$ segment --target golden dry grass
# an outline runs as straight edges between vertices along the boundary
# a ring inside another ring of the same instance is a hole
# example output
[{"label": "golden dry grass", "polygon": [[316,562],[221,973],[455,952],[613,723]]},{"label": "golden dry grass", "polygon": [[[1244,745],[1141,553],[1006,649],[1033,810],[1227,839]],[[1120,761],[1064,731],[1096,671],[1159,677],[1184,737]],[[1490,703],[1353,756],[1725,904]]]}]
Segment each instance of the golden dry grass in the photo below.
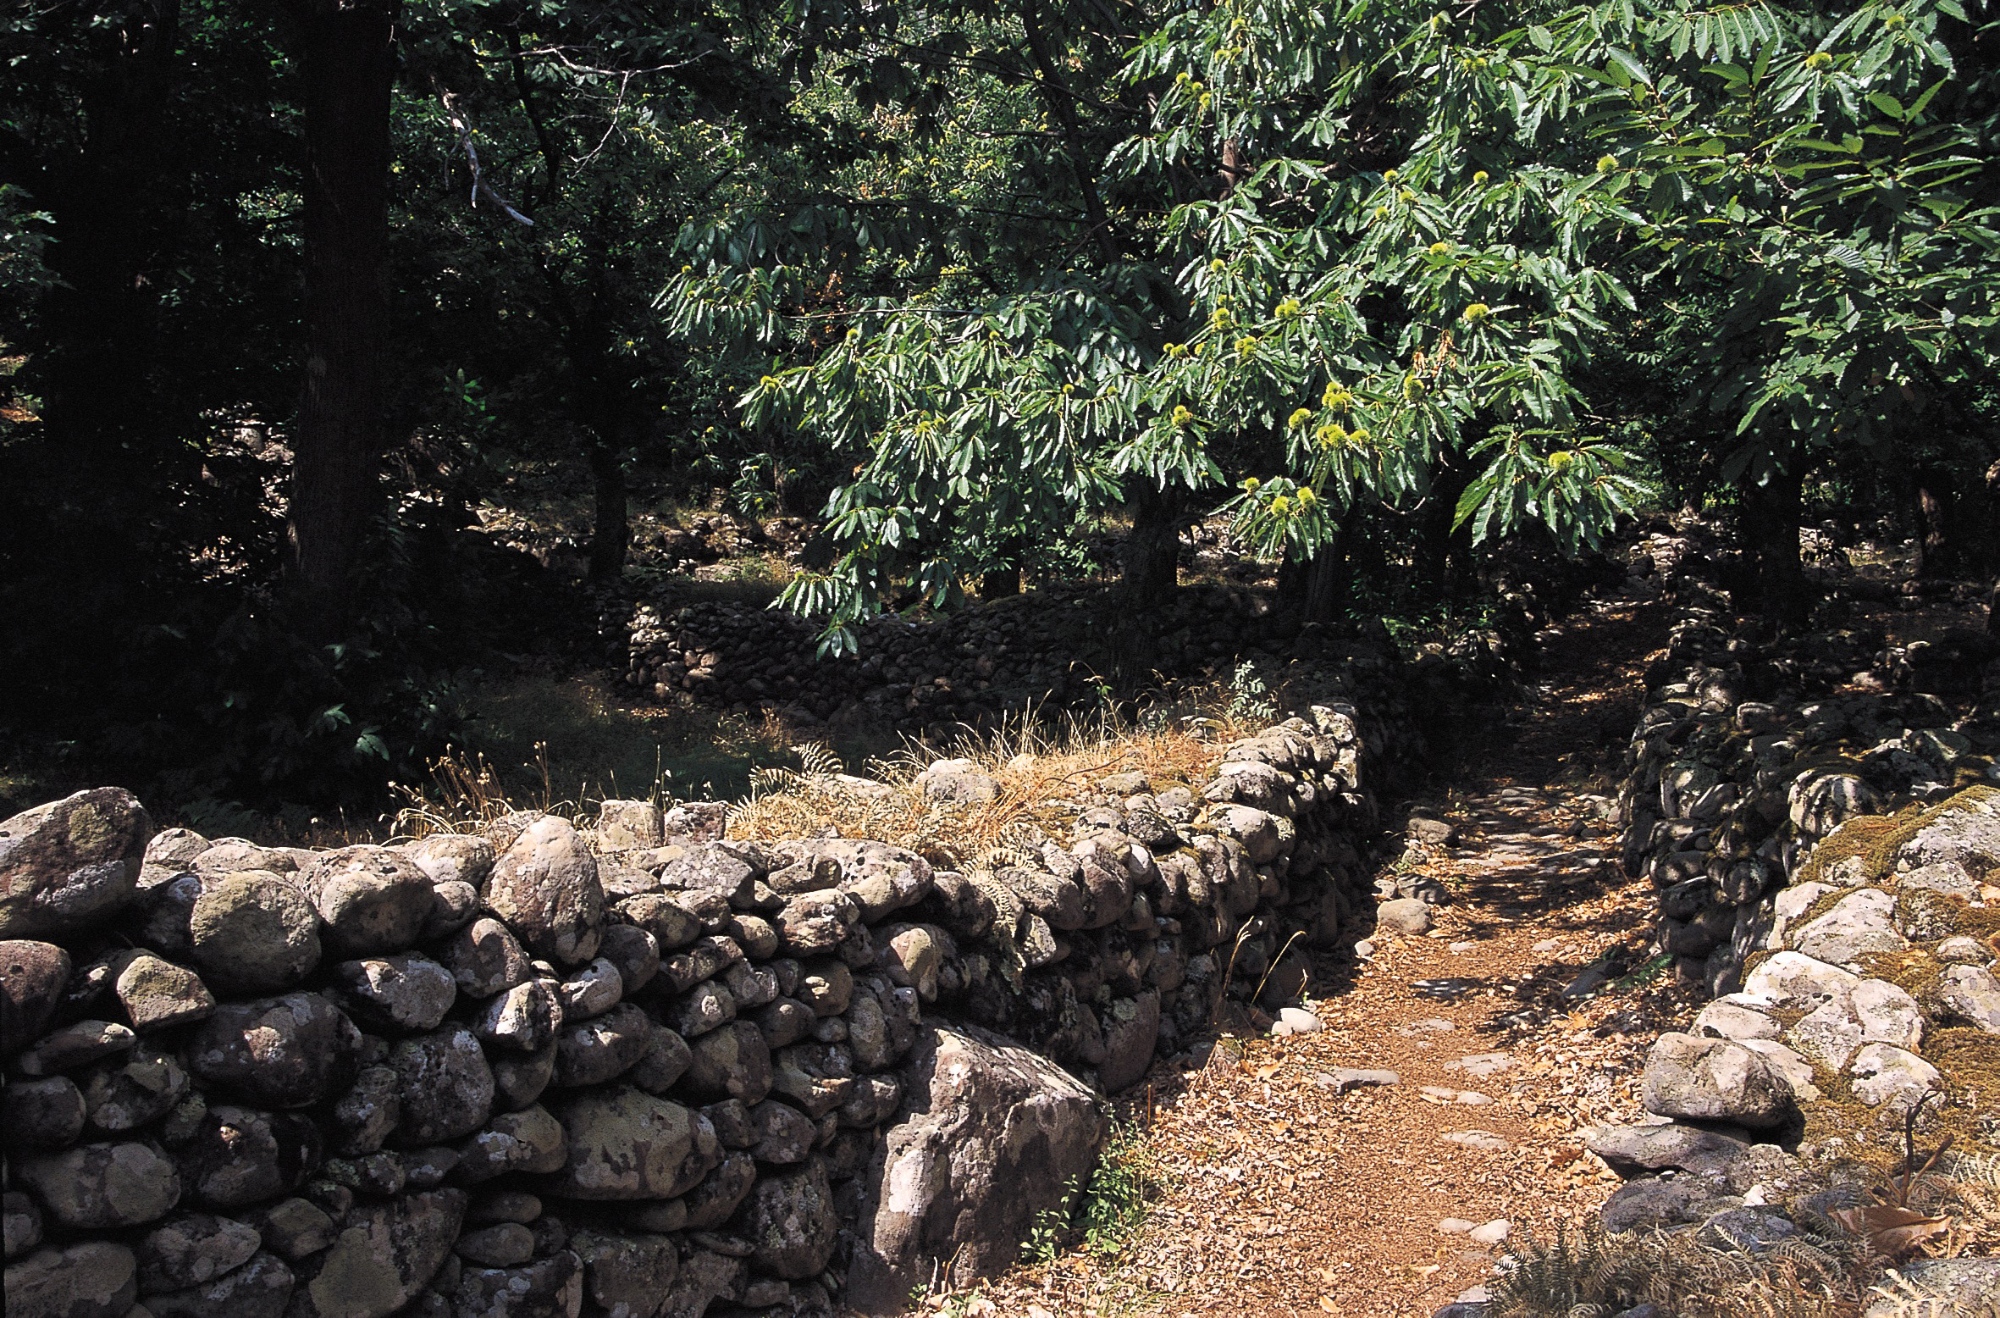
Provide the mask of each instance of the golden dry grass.
[{"label": "golden dry grass", "polygon": [[[869,759],[855,777],[832,749],[820,743],[784,743],[782,727],[762,727],[758,742],[773,759],[796,760],[800,768],[761,766],[750,771],[750,791],[732,804],[727,835],[737,840],[768,841],[823,835],[875,839],[906,847],[945,867],[971,867],[995,850],[1066,831],[1107,774],[1138,772],[1155,791],[1182,785],[1199,790],[1230,741],[1261,729],[1266,720],[1246,721],[1221,715],[1153,726],[1072,717],[1053,722],[1024,717],[988,734],[969,733],[943,746],[908,741],[892,755]],[[473,832],[514,810],[529,809],[561,815],[584,827],[593,821],[597,797],[585,789],[565,791],[543,744],[523,772],[505,773],[484,754],[454,752],[431,763],[430,782],[395,786],[404,803],[393,822],[396,836],[418,837],[437,832]],[[965,759],[1000,783],[998,798],[984,804],[931,800],[916,780],[936,759]],[[655,781],[653,796],[665,797],[665,781]]]},{"label": "golden dry grass", "polygon": [[[825,748],[799,747],[806,766],[803,772],[771,771],[754,776],[752,793],[731,813],[729,836],[766,842],[835,830],[839,836],[877,839],[910,848],[937,864],[959,868],[1029,837],[1063,831],[1083,808],[1078,798],[1093,792],[1096,780],[1111,774],[1138,772],[1156,792],[1181,784],[1199,790],[1229,740],[1256,730],[1224,718],[1197,723],[1200,737],[1176,724],[1151,729],[1103,721],[1069,720],[1052,729],[1025,720],[985,736],[968,735],[940,748],[913,742],[895,755],[864,766],[875,787],[853,782]],[[916,779],[934,759],[965,759],[999,782],[999,795],[990,802],[966,804],[929,799]]]}]

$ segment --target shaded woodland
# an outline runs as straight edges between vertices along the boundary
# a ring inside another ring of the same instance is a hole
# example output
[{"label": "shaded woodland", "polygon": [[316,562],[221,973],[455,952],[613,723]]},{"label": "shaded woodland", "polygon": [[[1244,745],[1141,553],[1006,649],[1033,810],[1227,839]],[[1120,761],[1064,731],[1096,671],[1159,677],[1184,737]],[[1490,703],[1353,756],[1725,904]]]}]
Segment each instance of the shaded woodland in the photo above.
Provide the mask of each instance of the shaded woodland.
[{"label": "shaded woodland", "polygon": [[[1101,577],[1136,611],[1175,591],[1199,528],[1225,526],[1237,553],[1270,567],[1273,608],[1334,631],[1385,615],[1477,625],[1495,608],[1494,549],[1585,556],[1631,514],[1688,505],[1736,519],[1743,551],[1731,590],[1782,628],[1803,626],[1815,604],[1800,545],[1911,540],[1919,580],[1985,591],[2000,561],[1996,26],[1978,4],[1471,6],[903,1],[871,6],[504,0],[29,2],[0,19],[0,565],[7,759],[54,780],[109,771],[166,799],[362,806],[462,735],[466,678],[535,654],[612,667],[605,603],[656,569],[633,552],[641,515],[669,506],[798,519],[804,541],[776,585],[838,656],[882,610],[918,617],[1055,581]],[[572,552],[531,555],[492,528],[557,517],[578,528]]]}]

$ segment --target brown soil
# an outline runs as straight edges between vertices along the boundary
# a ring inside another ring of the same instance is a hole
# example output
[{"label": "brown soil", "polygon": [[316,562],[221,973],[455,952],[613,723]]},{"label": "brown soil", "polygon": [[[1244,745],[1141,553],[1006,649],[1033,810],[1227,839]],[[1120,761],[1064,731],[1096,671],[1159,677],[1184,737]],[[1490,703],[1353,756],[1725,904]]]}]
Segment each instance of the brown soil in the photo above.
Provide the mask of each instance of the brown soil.
[{"label": "brown soil", "polygon": [[[1079,1249],[981,1287],[933,1297],[932,1306],[959,1315],[1426,1315],[1490,1276],[1497,1251],[1439,1227],[1448,1217],[1544,1233],[1597,1207],[1618,1179],[1580,1146],[1584,1127],[1637,1117],[1638,1066],[1653,1036],[1688,1005],[1656,967],[1640,962],[1650,938],[1648,885],[1623,878],[1614,830],[1588,795],[1607,793],[1643,690],[1639,672],[1664,640],[1665,610],[1656,604],[1618,602],[1583,615],[1546,640],[1542,684],[1496,735],[1468,746],[1444,801],[1461,834],[1456,844],[1402,863],[1442,879],[1453,895],[1426,937],[1377,936],[1370,961],[1326,960],[1310,997],[1325,1031],[1286,1038],[1223,1036],[1192,1071],[1160,1066],[1127,1113],[1145,1132],[1123,1164],[1150,1172],[1155,1196],[1144,1224],[1115,1249]],[[1338,1091],[1336,1068],[1394,1069],[1399,1084]],[[1566,999],[1561,990],[1600,960],[1619,969],[1594,996]],[[1505,1054],[1496,1072],[1462,1059]]]}]

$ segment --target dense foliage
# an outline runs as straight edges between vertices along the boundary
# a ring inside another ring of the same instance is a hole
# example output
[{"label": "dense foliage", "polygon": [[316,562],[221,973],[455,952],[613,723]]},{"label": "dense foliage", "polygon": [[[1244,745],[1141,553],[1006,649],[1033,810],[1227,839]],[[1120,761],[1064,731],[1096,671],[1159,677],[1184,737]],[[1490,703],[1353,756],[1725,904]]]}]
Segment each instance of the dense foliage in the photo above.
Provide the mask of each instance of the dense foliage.
[{"label": "dense foliage", "polygon": [[[305,801],[361,793],[438,746],[456,717],[451,673],[570,626],[525,570],[466,533],[482,507],[555,491],[587,508],[589,579],[615,584],[626,562],[630,499],[729,493],[741,506],[825,514],[824,543],[785,595],[846,649],[869,613],[1085,568],[1084,535],[1105,518],[1128,523],[1122,567],[1136,606],[1173,587],[1177,531],[1217,511],[1283,569],[1280,594],[1309,621],[1338,622],[1357,582],[1437,596],[1469,588],[1479,545],[1526,534],[1581,552],[1647,499],[1740,507],[1771,612],[1802,610],[1797,528],[1826,513],[1898,519],[1923,538],[1932,571],[1994,571],[2000,84],[1993,17],[1962,0],[1472,5],[1284,0],[893,0],[879,5],[601,0],[290,0],[31,0],[0,17],[0,370],[0,604],[8,610],[13,739],[183,775],[173,792]],[[341,516],[366,523],[341,571],[352,600],[304,589],[299,545],[321,543],[317,486],[287,484],[295,444],[323,445],[320,354],[332,321],[308,274],[331,248],[309,221],[347,68],[325,58],[329,13],[374,7],[390,33],[381,308],[350,307],[373,352]]]}]

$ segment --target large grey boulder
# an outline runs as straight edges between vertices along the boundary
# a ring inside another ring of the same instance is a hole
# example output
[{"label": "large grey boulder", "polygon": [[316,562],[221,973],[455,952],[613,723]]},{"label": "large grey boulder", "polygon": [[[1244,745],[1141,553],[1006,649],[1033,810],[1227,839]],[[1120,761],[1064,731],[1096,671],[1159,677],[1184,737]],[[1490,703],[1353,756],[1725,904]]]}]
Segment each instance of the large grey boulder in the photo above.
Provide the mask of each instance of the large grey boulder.
[{"label": "large grey boulder", "polygon": [[762,1271],[795,1281],[815,1276],[826,1268],[836,1244],[840,1224],[824,1160],[816,1155],[801,1169],[780,1175],[766,1175],[759,1179],[738,1212],[735,1224],[738,1233],[753,1244],[752,1260]]},{"label": "large grey boulder", "polygon": [[602,1083],[625,1073],[638,1064],[650,1050],[655,1026],[640,1008],[627,1002],[596,1018],[565,1026],[557,1038],[556,1080],[565,1087],[578,1087]]},{"label": "large grey boulder", "polygon": [[1755,1052],[1736,1042],[1671,1032],[1658,1037],[1650,1053],[1644,1075],[1644,1104],[1648,1111],[1672,1118],[1733,1122],[1752,1129],[1767,1129],[1781,1124],[1793,1108],[1793,1094],[1784,1080]]},{"label": "large grey boulder", "polygon": [[99,1060],[129,1052],[137,1043],[137,1035],[125,1025],[100,1020],[82,1020],[46,1034],[16,1060],[15,1066],[23,1075],[44,1076],[73,1070]]},{"label": "large grey boulder", "polygon": [[929,863],[914,852],[879,841],[848,839],[816,839],[782,844],[778,850],[784,859],[818,873],[825,873],[824,866],[831,865],[837,878],[835,885],[851,899],[866,924],[878,923],[894,911],[916,904],[931,892],[935,876]]},{"label": "large grey boulder", "polygon": [[358,958],[405,950],[417,940],[434,905],[432,880],[401,850],[365,844],[320,854],[300,872],[299,882],[325,925],[325,939],[336,954]]},{"label": "large grey boulder", "polygon": [[4,1255],[9,1262],[23,1255],[40,1243],[44,1231],[40,1212],[31,1197],[24,1192],[9,1190],[0,1195],[0,1222],[4,1222]]},{"label": "large grey boulder", "polygon": [[597,1200],[669,1199],[688,1192],[720,1162],[723,1154],[714,1127],[706,1117],[681,1105],[629,1087],[613,1086],[569,1096],[554,1109],[568,1137],[566,1163],[545,1182],[545,1192],[558,1197]]},{"label": "large grey boulder", "polygon": [[1942,1077],[1936,1068],[1914,1053],[1885,1044],[1873,1043],[1860,1048],[1851,1065],[1853,1097],[1866,1105],[1882,1109],[1883,1120],[1897,1122],[1928,1094],[1942,1087]]},{"label": "large grey boulder", "polygon": [[397,1043],[388,1062],[397,1075],[398,1119],[397,1138],[410,1146],[438,1144],[469,1134],[485,1123],[492,1110],[495,1094],[495,1078],[476,1037],[465,1026],[453,1025]]},{"label": "large grey boulder", "polygon": [[647,800],[607,800],[600,803],[595,829],[601,846],[607,850],[647,849],[660,846],[664,838],[662,811],[657,803]]},{"label": "large grey boulder", "polygon": [[441,963],[450,971],[460,992],[473,999],[485,999],[529,980],[534,975],[528,956],[513,933],[500,920],[481,917],[454,934],[440,952]]},{"label": "large grey boulder", "polygon": [[369,1027],[396,1033],[420,1033],[437,1028],[457,998],[457,987],[453,973],[440,963],[416,954],[400,953],[385,956],[347,961],[334,967],[332,976],[335,990],[348,1010]]},{"label": "large grey boulder", "polygon": [[925,1028],[903,1071],[905,1114],[888,1132],[863,1178],[865,1194],[849,1276],[849,1302],[866,1313],[900,1313],[913,1286],[930,1276],[933,1266],[952,1259],[955,1277],[990,1276],[1017,1261],[1022,1243],[1043,1214],[1064,1209],[1070,1186],[1088,1177],[1105,1131],[1105,1117],[1092,1093],[1056,1064],[983,1029]]},{"label": "large grey boulder", "polygon": [[749,1022],[737,1022],[698,1037],[691,1046],[691,1064],[681,1083],[692,1094],[706,1100],[734,1098],[751,1105],[761,1101],[771,1092],[773,1081],[773,1059],[760,1031]]},{"label": "large grey boulder", "polygon": [[1947,862],[1969,863],[1973,868],[1986,869],[2000,853],[2000,794],[1989,788],[1976,788],[1960,794],[1945,804],[1944,808],[1900,848],[1898,860],[1914,869]]},{"label": "large grey boulder", "polygon": [[261,1235],[253,1226],[203,1213],[172,1220],[148,1233],[138,1246],[141,1290],[148,1294],[186,1289],[215,1280],[248,1262],[261,1246]]},{"label": "large grey boulder", "polygon": [[108,964],[116,995],[135,1028],[141,1032],[169,1028],[205,1019],[215,1008],[215,999],[195,973],[145,951],[129,950],[115,955]]},{"label": "large grey boulder", "polygon": [[461,1190],[444,1189],[404,1196],[387,1202],[359,1204],[347,1212],[343,1226],[331,1248],[301,1264],[288,1318],[384,1318],[397,1312],[420,1292],[444,1264],[464,1216],[467,1195]]},{"label": "large grey boulder", "polygon": [[750,902],[760,870],[744,859],[735,848],[723,843],[707,842],[694,844],[679,857],[661,868],[659,878],[661,886],[668,889],[716,893],[732,905]]},{"label": "large grey boulder", "polygon": [[37,1040],[61,1001],[73,968],[68,952],[56,945],[38,940],[0,940],[0,1054],[9,1057]]},{"label": "large grey boulder", "polygon": [[311,902],[295,884],[267,871],[230,872],[210,881],[203,881],[187,920],[192,958],[211,982],[238,992],[268,992],[282,990],[297,984],[318,965],[322,954],[318,916]]},{"label": "large grey boulder", "polygon": [[1622,1174],[1629,1176],[1648,1171],[1679,1170],[1699,1175],[1720,1176],[1744,1157],[1750,1146],[1747,1130],[1732,1134],[1668,1122],[1660,1124],[1594,1128],[1585,1135],[1585,1147]]},{"label": "large grey boulder", "polygon": [[0,939],[29,939],[83,932],[120,909],[133,896],[152,833],[151,821],[135,796],[121,788],[97,788],[80,792],[0,821]]},{"label": "large grey boulder", "polygon": [[209,1107],[192,1138],[176,1150],[177,1164],[189,1198],[211,1208],[229,1209],[270,1199],[293,1190],[318,1166],[323,1143],[318,1126],[306,1116],[283,1113],[274,1114],[227,1105]]},{"label": "large grey boulder", "polygon": [[280,997],[224,1005],[199,1026],[187,1050],[188,1066],[197,1079],[268,1107],[290,1107],[310,1104],[345,1086],[352,1077],[362,1037],[352,1023],[326,997],[310,993],[291,993]]},{"label": "large grey boulder", "polygon": [[144,1301],[144,1308],[156,1318],[284,1318],[297,1280],[291,1268],[274,1253],[257,1253],[247,1264],[217,1279],[178,1291],[149,1294]]},{"label": "large grey boulder", "polygon": [[55,1220],[70,1228],[95,1229],[127,1227],[157,1220],[171,1210],[180,1199],[181,1183],[175,1164],[149,1143],[129,1142],[85,1145],[21,1162],[14,1168],[17,1181],[33,1191]]},{"label": "large grey boulder", "polygon": [[481,1039],[497,1048],[524,1053],[538,1053],[553,1044],[563,1024],[562,1008],[550,981],[530,979],[493,998],[474,1023],[474,1029]]},{"label": "large grey boulder", "polygon": [[9,1318],[123,1318],[132,1308],[136,1293],[136,1264],[132,1251],[125,1245],[99,1241],[88,1241],[62,1249],[43,1249],[6,1267],[4,1277],[5,1306]]},{"label": "large grey boulder", "polygon": [[981,770],[970,759],[947,759],[933,762],[915,779],[915,785],[928,800],[965,805],[986,805],[998,800],[1002,789],[999,781]]},{"label": "large grey boulder", "polygon": [[1106,1056],[1098,1069],[1099,1086],[1107,1093],[1116,1093],[1138,1082],[1150,1068],[1159,1036],[1161,1013],[1158,991],[1150,989],[1132,999],[1116,998],[1105,1011],[1102,1024]]},{"label": "large grey boulder", "polygon": [[92,1068],[83,1081],[83,1091],[89,1122],[95,1128],[112,1134],[135,1130],[166,1114],[187,1095],[192,1084],[176,1055],[150,1047],[142,1047],[123,1058]]},{"label": "large grey boulder", "polygon": [[518,934],[531,953],[563,967],[585,964],[597,954],[604,917],[604,900],[596,863],[580,834],[568,823],[551,815],[536,820],[499,856],[481,891],[484,904]]},{"label": "large grey boulder", "polygon": [[1846,991],[1851,992],[1862,980],[1852,972],[1793,950],[1779,951],[1758,964],[1745,978],[1741,992],[1731,997],[1746,1004],[1759,1003],[1776,1010],[1807,1012]]},{"label": "large grey boulder", "polygon": [[74,1080],[61,1075],[32,1080],[14,1080],[0,1095],[0,1133],[10,1151],[54,1150],[72,1144],[81,1134],[87,1114],[86,1098]]},{"label": "large grey boulder", "polygon": [[1738,1206],[1742,1200],[1728,1195],[1726,1186],[1711,1177],[1679,1176],[1671,1178],[1640,1178],[1627,1183],[1612,1194],[1599,1210],[1600,1219],[1607,1231],[1616,1232],[1662,1228],[1698,1223],[1720,1209]]},{"label": "large grey boulder", "polygon": [[568,1145],[565,1129],[554,1116],[538,1105],[521,1111],[503,1113],[462,1144],[456,1174],[461,1183],[476,1184],[508,1172],[547,1174],[561,1171],[566,1164]]},{"label": "large grey boulder", "polygon": [[459,834],[433,834],[410,845],[406,850],[409,860],[435,884],[464,883],[476,889],[483,883],[493,867],[495,855],[492,845],[483,837]]},{"label": "large grey boulder", "polygon": [[1988,969],[1967,965],[1956,965],[1946,968],[1940,978],[1940,998],[1950,1013],[1988,1034],[2000,1034],[2000,980]]},{"label": "large grey boulder", "polygon": [[453,1292],[453,1313],[468,1318],[575,1318],[581,1310],[584,1288],[584,1269],[576,1254],[566,1249],[522,1266],[503,1268],[466,1268]]},{"label": "large grey boulder", "polygon": [[679,1269],[679,1256],[674,1237],[647,1233],[616,1233],[585,1230],[572,1237],[569,1246],[583,1262],[586,1295],[606,1312],[606,1318],[655,1318],[664,1307]]},{"label": "large grey boulder", "polygon": [[1833,964],[1853,964],[1872,954],[1902,952],[1909,944],[1895,926],[1895,899],[1882,889],[1862,888],[1841,899],[1831,910],[1798,929],[1791,937],[1792,947],[1808,956]]}]

